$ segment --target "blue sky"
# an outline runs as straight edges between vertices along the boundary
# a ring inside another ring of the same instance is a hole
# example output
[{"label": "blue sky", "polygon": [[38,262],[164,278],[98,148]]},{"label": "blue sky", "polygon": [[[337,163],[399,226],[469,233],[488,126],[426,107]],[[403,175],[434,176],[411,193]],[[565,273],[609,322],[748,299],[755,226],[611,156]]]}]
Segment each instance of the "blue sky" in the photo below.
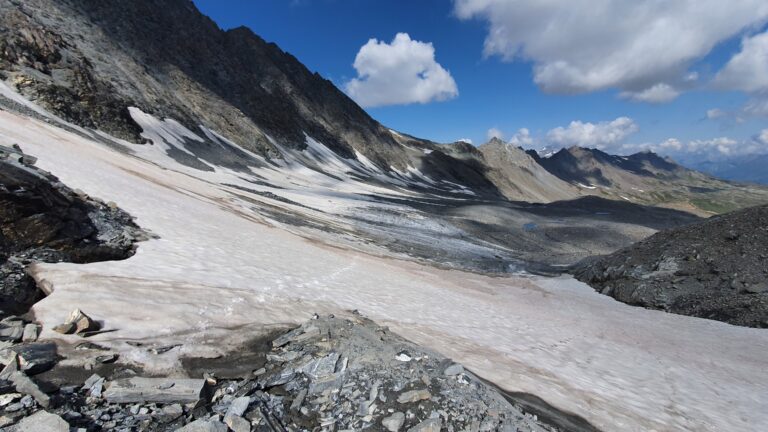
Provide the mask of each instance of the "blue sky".
[{"label": "blue sky", "polygon": [[[476,144],[486,142],[489,129],[498,128],[508,140],[521,128],[527,128],[533,140],[524,142],[533,147],[549,144],[548,133],[557,127],[568,128],[572,121],[595,125],[626,116],[634,125],[620,140],[575,142],[621,152],[620,145],[638,145],[665,152],[658,144],[672,138],[685,145],[683,150],[673,146],[672,152],[688,150],[687,144],[726,137],[734,142],[732,148],[744,149],[748,141],[752,152],[768,146],[758,140],[760,132],[768,128],[768,118],[762,115],[745,115],[745,104],[765,97],[760,81],[747,91],[735,84],[712,86],[716,76],[742,47],[742,39],[764,33],[768,10],[757,2],[743,11],[723,12],[713,5],[711,21],[698,33],[678,35],[673,30],[661,35],[672,40],[701,39],[688,45],[662,42],[639,54],[649,55],[642,64],[669,61],[669,67],[649,70],[640,75],[628,70],[624,79],[598,78],[596,82],[590,77],[634,60],[637,56],[618,59],[601,70],[593,69],[588,56],[595,55],[595,64],[623,49],[654,37],[665,30],[643,31],[644,23],[626,23],[625,39],[613,44],[610,33],[580,35],[568,30],[551,44],[535,47],[538,29],[557,24],[560,15],[579,0],[564,0],[561,10],[541,11],[535,6],[515,8],[512,1],[438,0],[400,1],[348,0],[194,0],[199,9],[225,29],[244,25],[293,54],[311,70],[318,72],[343,89],[358,74],[353,64],[358,53],[371,37],[389,45],[397,33],[407,33],[412,41],[428,42],[434,46],[434,62],[451,75],[459,94],[426,103],[403,103],[365,108],[375,118],[393,129],[445,143],[468,137]],[[653,86],[658,80],[673,86],[678,97],[663,103],[636,102],[621,96],[642,90],[643,85]],[[490,30],[515,30],[530,23],[531,40],[525,41],[526,35],[509,37],[519,45],[511,51],[483,49]],[[558,54],[586,72],[570,81],[551,77],[535,82],[537,66],[558,64]],[[671,14],[685,26],[684,10],[644,11],[651,18]],[[622,12],[623,2],[616,0],[616,6],[597,20]],[[562,136],[578,141],[585,131],[578,129]],[[745,67],[734,67],[732,83],[740,79]],[[524,54],[513,59],[503,57],[516,50]],[[698,75],[694,81],[688,82],[691,71]],[[547,86],[557,87],[554,92],[541,90]],[[583,56],[575,56],[580,49],[586,50]],[[580,28],[595,25],[585,21]],[[573,47],[564,45],[573,38]],[[680,52],[672,58],[667,52]]]}]

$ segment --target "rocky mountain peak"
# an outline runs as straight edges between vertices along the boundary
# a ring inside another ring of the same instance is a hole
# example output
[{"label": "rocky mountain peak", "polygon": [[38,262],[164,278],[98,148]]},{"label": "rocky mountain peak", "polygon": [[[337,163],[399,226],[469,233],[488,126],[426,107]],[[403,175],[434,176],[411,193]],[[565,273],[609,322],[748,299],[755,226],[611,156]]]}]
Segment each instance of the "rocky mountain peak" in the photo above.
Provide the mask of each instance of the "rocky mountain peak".
[{"label": "rocky mountain peak", "polygon": [[504,145],[506,144],[503,140],[498,137],[493,137],[485,144],[488,145]]}]

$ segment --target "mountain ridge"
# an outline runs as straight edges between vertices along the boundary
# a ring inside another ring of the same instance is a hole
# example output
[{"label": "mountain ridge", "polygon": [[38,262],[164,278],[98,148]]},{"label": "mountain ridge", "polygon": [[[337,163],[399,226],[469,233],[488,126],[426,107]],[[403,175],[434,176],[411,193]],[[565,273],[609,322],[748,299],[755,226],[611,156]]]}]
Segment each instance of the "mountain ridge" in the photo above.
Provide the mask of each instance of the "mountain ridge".
[{"label": "mountain ridge", "polygon": [[[160,121],[177,121],[196,136],[185,137],[183,147],[166,149],[179,162],[205,171],[217,164],[240,170],[261,163],[238,149],[266,158],[266,164],[285,159],[292,152],[310,152],[310,138],[345,160],[369,166],[368,180],[451,195],[474,194],[495,200],[550,202],[588,195],[680,209],[702,215],[768,202],[768,188],[734,185],[676,166],[659,157],[642,156],[618,157],[596,150],[573,148],[542,158],[497,140],[478,147],[465,143],[440,144],[390,130],[374,119],[332,83],[306,68],[298,59],[244,27],[223,30],[188,0],[137,0],[129,3],[91,0],[0,0],[0,71],[12,88],[70,122],[136,143],[163,144],[147,139],[134,114],[149,115]],[[222,150],[212,132],[235,144]]]}]

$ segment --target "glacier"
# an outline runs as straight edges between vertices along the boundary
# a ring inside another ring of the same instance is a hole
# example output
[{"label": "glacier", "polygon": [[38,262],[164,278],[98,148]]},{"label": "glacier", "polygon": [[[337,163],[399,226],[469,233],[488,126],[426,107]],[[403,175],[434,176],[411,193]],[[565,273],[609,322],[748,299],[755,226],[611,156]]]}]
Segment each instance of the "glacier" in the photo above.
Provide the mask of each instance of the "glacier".
[{"label": "glacier", "polygon": [[[45,329],[42,336],[73,345],[77,338],[50,331],[77,307],[115,331],[93,336],[92,341],[113,346],[125,358],[162,373],[182,373],[177,360],[184,355],[220,356],[248,338],[249,331],[265,326],[300,323],[316,312],[340,314],[355,309],[406,338],[447,355],[507,391],[532,393],[562,410],[581,416],[605,431],[768,431],[768,332],[626,306],[569,277],[543,277],[523,273],[495,276],[436,267],[356,240],[348,235],[349,216],[370,217],[372,208],[394,212],[410,212],[405,206],[373,199],[379,195],[419,199],[406,185],[413,180],[431,186],[416,169],[400,174],[402,186],[384,186],[356,180],[355,172],[372,173],[374,165],[341,159],[310,137],[307,151],[285,150],[284,161],[243,172],[210,164],[212,171],[201,171],[178,163],[166,153],[169,145],[185,152],[184,140],[202,138],[177,123],[133,112],[153,144],[132,145],[86,129],[67,127],[51,116],[49,122],[0,110],[0,145],[17,144],[40,160],[37,165],[59,177],[66,184],[103,200],[115,202],[157,238],[141,243],[135,256],[124,261],[86,264],[35,264],[30,271],[39,282],[53,291],[32,310]],[[182,344],[167,356],[151,358],[126,342],[139,340]],[[316,224],[305,228],[283,223],[272,215],[282,211],[296,212]],[[315,227],[339,228],[338,232]]]}]

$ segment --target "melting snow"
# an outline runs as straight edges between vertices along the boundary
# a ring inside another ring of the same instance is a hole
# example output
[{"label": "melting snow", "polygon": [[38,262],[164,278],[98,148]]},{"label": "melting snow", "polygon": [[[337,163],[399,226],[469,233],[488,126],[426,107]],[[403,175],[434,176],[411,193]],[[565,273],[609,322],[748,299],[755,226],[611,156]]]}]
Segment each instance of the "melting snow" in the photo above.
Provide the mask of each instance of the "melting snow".
[{"label": "melting snow", "polygon": [[[74,338],[49,331],[77,306],[117,331],[94,336],[93,341],[113,344],[137,362],[148,359],[124,345],[123,340],[160,337],[184,343],[180,351],[218,352],[229,329],[248,324],[298,323],[314,313],[356,309],[408,338],[442,352],[505,389],[532,393],[561,409],[581,415],[605,431],[745,431],[768,430],[768,332],[631,307],[601,295],[573,279],[517,276],[503,278],[439,269],[410,262],[379,258],[303,238],[269,225],[253,206],[233,197],[222,183],[248,184],[240,173],[218,168],[213,172],[203,172],[179,165],[161,152],[137,153],[140,157],[123,154],[48,124],[1,111],[0,116],[0,144],[18,143],[67,185],[116,203],[136,217],[139,225],[160,237],[141,244],[135,257],[118,262],[37,265],[32,272],[52,285],[55,292],[35,306],[34,313],[44,325],[43,337]],[[285,166],[253,171],[277,187],[270,189],[302,204],[332,211],[361,211],[359,194],[378,193],[376,188],[347,177],[341,181],[303,165],[298,158],[308,158],[340,175],[351,169],[372,170],[365,162],[341,163],[309,140],[310,151],[302,155],[287,150]],[[157,134],[174,146],[182,145],[181,138],[195,139],[171,123],[156,124],[147,133]]]},{"label": "melting snow", "polygon": [[592,190],[598,188],[595,186],[589,185],[585,185],[581,183],[577,183],[578,186],[584,188]]}]

